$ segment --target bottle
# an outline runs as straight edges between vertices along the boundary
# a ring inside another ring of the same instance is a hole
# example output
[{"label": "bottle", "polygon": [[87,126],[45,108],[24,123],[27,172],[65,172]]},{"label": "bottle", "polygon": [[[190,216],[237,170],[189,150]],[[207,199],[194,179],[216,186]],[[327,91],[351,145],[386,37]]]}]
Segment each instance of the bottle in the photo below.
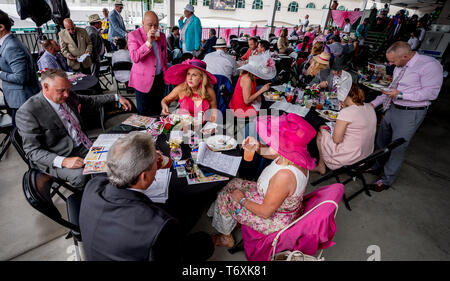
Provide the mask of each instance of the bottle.
[{"label": "bottle", "polygon": [[285,94],[286,94],[290,93],[291,89],[291,83],[290,80],[285,88]]}]

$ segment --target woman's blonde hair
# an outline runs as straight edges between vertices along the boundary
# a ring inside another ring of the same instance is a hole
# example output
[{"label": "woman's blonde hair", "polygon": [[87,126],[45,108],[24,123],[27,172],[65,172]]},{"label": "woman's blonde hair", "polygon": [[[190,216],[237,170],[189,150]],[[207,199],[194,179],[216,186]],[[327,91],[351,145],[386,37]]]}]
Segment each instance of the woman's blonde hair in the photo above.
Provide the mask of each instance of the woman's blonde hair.
[{"label": "woman's blonde hair", "polygon": [[250,76],[249,77],[252,81],[256,81],[257,77],[253,74],[245,70],[242,70],[240,74],[240,76],[246,75]]},{"label": "woman's blonde hair", "polygon": [[295,165],[295,163],[294,163],[281,155],[279,155],[281,162],[282,163],[280,165],[284,166]]},{"label": "woman's blonde hair", "polygon": [[[200,82],[200,86],[198,91],[198,95],[203,99],[207,99],[209,102],[211,99],[211,97],[209,95],[207,90],[210,85],[208,81],[208,77],[206,73],[203,71],[199,69],[195,68],[189,68],[188,71],[192,69],[198,70],[202,75],[202,81]],[[185,80],[183,87],[183,91],[187,94],[187,96],[192,98],[193,92],[191,88],[191,86],[190,88]]]},{"label": "woman's blonde hair", "polygon": [[323,42],[317,42],[313,45],[312,49],[311,54],[315,55],[313,56],[321,54],[324,50],[324,46]]}]

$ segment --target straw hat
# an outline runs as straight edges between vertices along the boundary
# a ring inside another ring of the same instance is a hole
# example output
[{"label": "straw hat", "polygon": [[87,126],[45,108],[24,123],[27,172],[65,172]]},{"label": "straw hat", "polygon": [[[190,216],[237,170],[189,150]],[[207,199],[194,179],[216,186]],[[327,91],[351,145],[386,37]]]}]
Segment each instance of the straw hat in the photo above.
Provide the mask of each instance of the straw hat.
[{"label": "straw hat", "polygon": [[195,59],[189,59],[179,64],[174,65],[167,70],[164,76],[164,79],[167,84],[178,85],[186,81],[186,76],[189,69],[194,68],[198,69],[206,73],[208,77],[208,82],[213,85],[217,83],[217,78],[212,74],[206,70],[206,63],[200,60],[193,58]]},{"label": "straw hat", "polygon": [[92,14],[94,15],[90,15],[89,18],[89,23],[102,22],[102,21],[98,14]]},{"label": "straw hat", "polygon": [[123,6],[123,4],[122,0],[116,0],[115,2],[115,6]]},{"label": "straw hat", "polygon": [[322,64],[329,65],[329,61],[331,57],[330,53],[326,52],[322,52],[322,53],[313,57],[313,61],[314,60],[318,63]]},{"label": "straw hat", "polygon": [[276,72],[275,63],[271,57],[266,53],[258,55],[254,55],[249,58],[249,62],[237,69],[247,71],[251,73],[257,77],[264,80],[271,80],[276,76]]},{"label": "straw hat", "polygon": [[223,38],[218,38],[216,41],[216,45],[213,46],[213,48],[228,48],[226,40]]},{"label": "straw hat", "polygon": [[185,10],[186,10],[190,12],[194,13],[194,6],[190,5],[192,4],[187,4],[184,9]]},{"label": "straw hat", "polygon": [[268,115],[257,118],[257,131],[260,138],[270,147],[280,155],[294,163],[309,170],[315,169],[315,160],[309,153],[307,147],[308,143],[316,136],[316,131],[310,124],[297,114],[290,113],[279,116],[272,116]]}]

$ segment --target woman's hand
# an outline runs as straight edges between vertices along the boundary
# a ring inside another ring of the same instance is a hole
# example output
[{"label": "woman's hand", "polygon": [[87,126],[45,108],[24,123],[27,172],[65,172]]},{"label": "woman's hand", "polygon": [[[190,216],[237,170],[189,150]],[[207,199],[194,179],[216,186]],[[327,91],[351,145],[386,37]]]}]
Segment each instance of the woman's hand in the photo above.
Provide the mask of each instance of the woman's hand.
[{"label": "woman's hand", "polygon": [[242,191],[238,189],[234,189],[231,194],[232,199],[238,203],[239,203],[241,199],[245,197],[245,195]]},{"label": "woman's hand", "polygon": [[269,90],[270,88],[271,83],[269,83],[265,84],[265,85],[261,87],[260,92],[263,93]]},{"label": "woman's hand", "polygon": [[161,111],[162,115],[168,115],[170,114],[168,105],[163,101],[162,103],[161,101],[162,113]]},{"label": "woman's hand", "polygon": [[260,147],[260,143],[253,137],[249,136],[242,142],[242,146],[244,149],[246,148],[250,150],[254,150],[258,152],[259,152]]}]

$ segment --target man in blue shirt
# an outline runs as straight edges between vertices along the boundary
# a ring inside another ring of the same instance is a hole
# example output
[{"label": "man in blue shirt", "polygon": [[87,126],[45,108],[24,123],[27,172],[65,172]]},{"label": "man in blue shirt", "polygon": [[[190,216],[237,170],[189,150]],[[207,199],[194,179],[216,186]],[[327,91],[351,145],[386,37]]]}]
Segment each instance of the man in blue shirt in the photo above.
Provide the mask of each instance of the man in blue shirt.
[{"label": "man in blue shirt", "polygon": [[119,37],[120,38],[125,38],[127,37],[127,33],[125,24],[123,19],[120,13],[122,12],[123,8],[123,4],[121,0],[117,0],[115,3],[115,7],[109,15],[109,25],[108,40],[113,43],[111,45],[113,51],[117,51],[117,47],[114,44],[114,39]]},{"label": "man in blue shirt", "polygon": [[369,22],[369,18],[365,18],[363,22],[364,23],[359,24],[356,30],[356,34],[355,32],[356,37],[360,40],[360,45],[364,45],[364,40],[367,38],[369,26],[368,24]]},{"label": "man in blue shirt", "polygon": [[59,69],[67,72],[71,72],[73,71],[67,64],[66,60],[60,52],[60,48],[56,41],[51,39],[47,40],[44,40],[42,45],[45,50],[44,54],[40,57],[37,63],[39,70],[48,69],[52,68],[53,69]]}]

